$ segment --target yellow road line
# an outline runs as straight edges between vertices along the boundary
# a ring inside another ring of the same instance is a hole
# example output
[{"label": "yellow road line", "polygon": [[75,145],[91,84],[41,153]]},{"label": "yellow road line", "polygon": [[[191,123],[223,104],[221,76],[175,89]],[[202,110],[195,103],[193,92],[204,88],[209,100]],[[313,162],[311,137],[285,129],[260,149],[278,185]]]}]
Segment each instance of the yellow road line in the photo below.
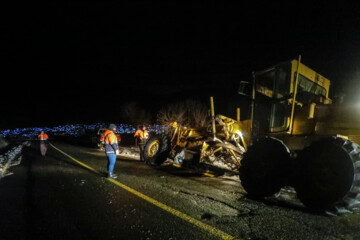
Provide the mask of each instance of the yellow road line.
[{"label": "yellow road line", "polygon": [[76,159],[59,149],[52,144],[50,143],[49,142],[50,146],[51,146],[58,151],[72,160],[82,166],[90,170],[95,173],[100,174],[101,174],[100,172],[89,166]]},{"label": "yellow road line", "polygon": [[[204,230],[225,240],[232,240],[236,239],[232,236],[216,228],[206,224],[189,216],[188,215],[168,206],[160,202],[129,187],[116,180],[109,178],[105,178],[110,182],[137,196],[142,199],[168,212]],[[95,173],[100,174],[100,172],[89,166],[76,159],[62,151],[50,143],[51,146],[58,151],[77,163],[82,166],[90,170]]]}]

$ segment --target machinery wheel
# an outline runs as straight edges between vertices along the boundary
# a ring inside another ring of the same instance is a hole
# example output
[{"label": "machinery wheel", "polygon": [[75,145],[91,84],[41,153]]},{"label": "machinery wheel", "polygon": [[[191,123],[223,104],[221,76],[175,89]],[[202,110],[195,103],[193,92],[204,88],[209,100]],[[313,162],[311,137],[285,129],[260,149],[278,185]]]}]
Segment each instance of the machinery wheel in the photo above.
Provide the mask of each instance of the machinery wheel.
[{"label": "machinery wheel", "polygon": [[170,150],[170,139],[165,135],[156,135],[148,140],[144,148],[144,159],[147,164],[151,166],[157,166],[162,164],[167,158],[169,154]]},{"label": "machinery wheel", "polygon": [[279,191],[287,182],[287,176],[288,166],[290,159],[290,152],[283,142],[274,138],[267,137],[256,140],[254,144],[248,148],[243,157],[239,170],[239,174],[242,186],[250,196],[260,198],[273,195]]},{"label": "machinery wheel", "polygon": [[306,207],[316,210],[324,210],[334,208],[351,208],[354,204],[359,204],[360,196],[360,150],[358,145],[348,140],[341,138],[326,138],[313,143],[305,149],[300,157],[300,178],[295,187],[298,197]]}]

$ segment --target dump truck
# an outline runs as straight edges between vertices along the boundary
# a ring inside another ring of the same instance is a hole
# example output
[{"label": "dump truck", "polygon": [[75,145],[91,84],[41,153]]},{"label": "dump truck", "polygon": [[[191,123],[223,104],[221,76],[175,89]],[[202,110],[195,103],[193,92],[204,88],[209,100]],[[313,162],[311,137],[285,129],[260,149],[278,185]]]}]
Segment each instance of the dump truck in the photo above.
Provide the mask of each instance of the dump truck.
[{"label": "dump truck", "polygon": [[300,58],[280,63],[261,71],[253,72],[253,79],[249,81],[240,81],[238,93],[250,99],[250,118],[240,121],[239,114],[237,120],[214,114],[213,102],[211,97],[211,125],[205,128],[190,129],[185,126],[177,126],[176,122],[170,126],[167,134],[156,136],[148,141],[145,147],[145,157],[149,165],[155,166],[160,164],[168,158],[172,158],[175,164],[206,162],[210,164],[218,162],[232,170],[238,170],[242,186],[246,191],[248,195],[257,198],[262,198],[274,195],[284,186],[290,186],[294,188],[300,201],[309,208],[319,210],[350,208],[360,205],[360,120],[360,110],[354,106],[342,104],[334,104],[329,97],[330,80],[304,65]]}]

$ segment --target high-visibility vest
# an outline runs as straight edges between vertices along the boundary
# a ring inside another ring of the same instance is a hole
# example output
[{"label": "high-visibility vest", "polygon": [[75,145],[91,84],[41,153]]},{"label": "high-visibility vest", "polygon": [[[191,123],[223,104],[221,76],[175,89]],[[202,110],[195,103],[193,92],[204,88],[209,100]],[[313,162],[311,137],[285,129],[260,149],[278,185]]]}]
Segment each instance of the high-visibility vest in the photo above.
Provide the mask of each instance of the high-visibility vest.
[{"label": "high-visibility vest", "polygon": [[38,138],[41,140],[47,140],[48,139],[48,135],[45,133],[43,134],[38,135]]},{"label": "high-visibility vest", "polygon": [[119,149],[117,138],[114,132],[110,130],[106,130],[104,134],[104,139],[105,151],[107,154],[114,153]]},{"label": "high-visibility vest", "polygon": [[106,130],[104,134],[104,143],[106,144],[110,144],[117,143],[117,138],[113,131],[109,130]]},{"label": "high-visibility vest", "polygon": [[139,129],[135,132],[134,136],[137,137],[137,136],[140,137],[141,140],[145,138],[145,139],[149,137],[149,135],[147,131],[148,130],[143,131],[140,129]]},{"label": "high-visibility vest", "polygon": [[[121,137],[122,136],[118,135],[115,134],[117,138],[117,142],[120,142],[121,141]],[[104,140],[105,136],[103,135],[100,136],[100,141],[104,142]]]}]

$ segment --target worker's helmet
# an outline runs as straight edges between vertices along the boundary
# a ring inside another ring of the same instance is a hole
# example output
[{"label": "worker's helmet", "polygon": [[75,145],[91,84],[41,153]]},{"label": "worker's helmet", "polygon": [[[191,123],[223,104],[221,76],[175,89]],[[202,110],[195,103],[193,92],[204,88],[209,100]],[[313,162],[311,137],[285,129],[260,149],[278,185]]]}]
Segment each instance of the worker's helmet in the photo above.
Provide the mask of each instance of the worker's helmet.
[{"label": "worker's helmet", "polygon": [[108,128],[108,129],[112,130],[116,130],[116,128],[117,128],[115,124],[111,123]]}]

